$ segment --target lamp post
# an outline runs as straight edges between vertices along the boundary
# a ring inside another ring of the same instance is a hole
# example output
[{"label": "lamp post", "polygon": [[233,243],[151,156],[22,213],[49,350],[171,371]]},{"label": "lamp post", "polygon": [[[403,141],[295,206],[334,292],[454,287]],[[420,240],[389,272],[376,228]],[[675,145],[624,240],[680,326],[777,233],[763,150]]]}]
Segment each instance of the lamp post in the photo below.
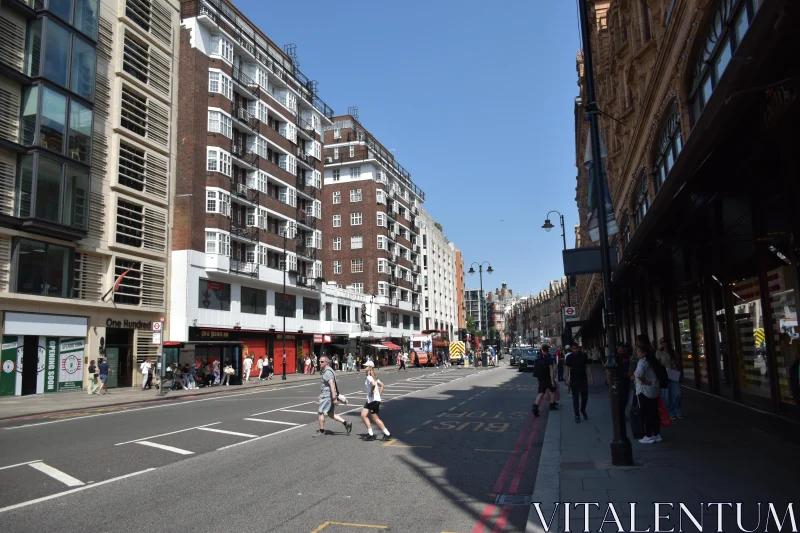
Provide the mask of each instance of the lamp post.
[{"label": "lamp post", "polygon": [[[285,304],[288,299],[286,292],[286,284],[288,267],[287,246],[287,238],[289,237],[289,233],[292,232],[292,239],[294,236],[295,225],[288,222],[287,223],[284,229],[283,242],[283,260],[284,264],[283,273],[283,291],[282,298]],[[286,311],[284,308],[283,313],[283,325],[282,346],[283,350],[282,359],[282,380],[287,380],[286,371]]]},{"label": "lamp post", "polygon": [[[549,218],[550,213],[556,213],[559,215],[560,223],[562,230],[562,234],[563,250],[567,250],[565,232],[564,216],[559,212],[555,210],[552,210],[546,214],[546,219],[542,227],[545,231],[550,232],[554,227]],[[571,327],[568,327],[566,316],[563,316],[564,331],[563,344],[566,345],[572,344]],[[569,275],[567,278],[567,306],[571,307],[570,286],[571,285]]]},{"label": "lamp post", "polygon": [[627,400],[620,397],[620,379],[616,357],[616,340],[613,307],[605,192],[603,181],[600,135],[597,115],[598,111],[595,92],[587,0],[579,0],[579,11],[583,52],[587,102],[586,109],[588,115],[590,130],[592,163],[590,169],[598,212],[602,273],[605,304],[604,309],[607,338],[610,354],[606,366],[612,378],[612,383],[610,389],[612,413],[613,435],[610,445],[612,465],[633,466],[632,448],[630,441],[627,437],[624,423],[623,402]]},{"label": "lamp post", "polygon": [[479,270],[480,283],[479,304],[479,322],[482,329],[485,325],[483,319],[483,292],[482,279],[483,265],[486,264],[488,265],[487,274],[492,274],[494,270],[492,268],[488,260],[481,263],[473,262],[467,274],[473,275],[475,274],[474,265],[478,264]]}]

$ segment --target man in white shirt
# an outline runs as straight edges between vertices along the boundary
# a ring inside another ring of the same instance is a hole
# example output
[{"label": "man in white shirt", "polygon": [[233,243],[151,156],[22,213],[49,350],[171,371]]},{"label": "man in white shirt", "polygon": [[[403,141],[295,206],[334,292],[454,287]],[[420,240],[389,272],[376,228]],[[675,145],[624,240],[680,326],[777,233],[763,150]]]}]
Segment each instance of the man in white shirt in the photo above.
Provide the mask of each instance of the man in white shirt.
[{"label": "man in white shirt", "polygon": [[148,386],[149,373],[152,366],[148,358],[141,364],[142,382],[142,390],[146,390]]},{"label": "man in white shirt", "polygon": [[249,382],[250,374],[253,362],[252,358],[248,356],[244,358],[243,365],[243,372],[245,380],[245,381]]}]

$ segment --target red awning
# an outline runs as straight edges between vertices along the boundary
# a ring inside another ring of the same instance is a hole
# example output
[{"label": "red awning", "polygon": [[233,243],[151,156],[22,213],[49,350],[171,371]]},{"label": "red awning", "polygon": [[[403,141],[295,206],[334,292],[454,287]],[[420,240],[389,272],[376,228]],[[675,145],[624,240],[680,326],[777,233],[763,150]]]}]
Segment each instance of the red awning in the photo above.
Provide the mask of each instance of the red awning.
[{"label": "red awning", "polygon": [[396,350],[398,351],[402,349],[401,347],[397,345],[390,342],[383,342],[382,344],[391,350]]}]

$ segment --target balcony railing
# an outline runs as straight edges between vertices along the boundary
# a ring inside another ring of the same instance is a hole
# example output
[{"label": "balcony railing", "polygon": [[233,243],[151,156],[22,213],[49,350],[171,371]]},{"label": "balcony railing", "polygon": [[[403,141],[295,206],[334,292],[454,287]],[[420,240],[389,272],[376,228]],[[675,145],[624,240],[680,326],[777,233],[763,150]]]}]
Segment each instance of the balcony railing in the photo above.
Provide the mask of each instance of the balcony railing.
[{"label": "balcony railing", "polygon": [[240,67],[233,67],[232,75],[232,79],[237,83],[245,88],[249,92],[254,95],[259,95],[259,87],[257,82],[244,73]]},{"label": "balcony railing", "polygon": [[240,105],[234,105],[234,114],[238,121],[246,125],[252,130],[257,131],[259,122],[257,118],[250,113],[246,108]]},{"label": "balcony railing", "polygon": [[[400,299],[398,298],[394,298],[392,299],[391,300],[391,305],[394,307],[400,307]],[[399,321],[397,325],[395,325],[393,321],[393,327],[399,327]]]},{"label": "balcony railing", "polygon": [[316,199],[316,195],[317,189],[311,184],[306,182],[305,178],[301,176],[297,176],[296,186],[297,184],[297,190],[306,195],[312,198]]},{"label": "balcony railing", "polygon": [[315,229],[316,227],[316,219],[313,217],[308,215],[306,212],[299,208],[297,208],[296,215],[296,221],[308,227]]},{"label": "balcony railing", "polygon": [[258,277],[258,264],[249,262],[231,259],[230,262],[230,272],[235,274],[244,275],[252,277]]},{"label": "balcony railing", "polygon": [[307,134],[312,137],[314,136],[315,132],[313,125],[304,119],[298,114],[296,118],[297,118],[297,126]]},{"label": "balcony railing", "polygon": [[301,161],[310,166],[314,165],[313,164],[313,157],[311,153],[307,152],[300,148],[297,148],[297,160]]},{"label": "balcony railing", "polygon": [[304,257],[313,261],[316,260],[316,249],[312,247],[307,245],[303,236],[295,240],[296,248],[296,253],[300,256]]},{"label": "balcony railing", "polygon": [[253,189],[242,183],[237,183],[232,178],[231,183],[231,194],[236,197],[246,200],[253,203],[258,203],[259,194],[260,194],[258,189]]},{"label": "balcony railing", "polygon": [[247,164],[254,167],[258,167],[258,154],[246,148],[243,144],[232,140],[231,147],[231,154],[235,157],[243,161]]},{"label": "balcony railing", "polygon": [[258,241],[258,233],[259,229],[256,227],[251,227],[243,226],[232,221],[231,220],[230,231],[231,235],[237,237],[253,241]]}]

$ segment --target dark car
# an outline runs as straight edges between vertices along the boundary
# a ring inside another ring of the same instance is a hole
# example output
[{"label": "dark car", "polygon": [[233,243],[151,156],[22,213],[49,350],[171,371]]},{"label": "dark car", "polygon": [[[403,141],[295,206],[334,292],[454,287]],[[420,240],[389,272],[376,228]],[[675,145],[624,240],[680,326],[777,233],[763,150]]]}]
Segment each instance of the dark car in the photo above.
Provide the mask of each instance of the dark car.
[{"label": "dark car", "polygon": [[511,350],[510,354],[509,363],[511,366],[515,366],[519,364],[521,356],[522,356],[522,350],[517,348]]},{"label": "dark car", "polygon": [[540,350],[536,349],[523,349],[521,357],[519,363],[518,369],[520,372],[527,371],[533,371],[535,362],[541,354]]}]

